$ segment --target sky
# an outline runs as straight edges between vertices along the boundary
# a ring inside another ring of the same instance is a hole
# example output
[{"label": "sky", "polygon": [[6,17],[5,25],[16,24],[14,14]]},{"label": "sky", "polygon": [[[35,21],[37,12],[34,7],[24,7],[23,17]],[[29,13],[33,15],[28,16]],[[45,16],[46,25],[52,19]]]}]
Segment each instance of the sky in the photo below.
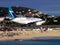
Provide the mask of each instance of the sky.
[{"label": "sky", "polygon": [[60,16],[60,0],[0,0],[0,7],[4,7],[13,6],[18,6],[27,7],[35,9],[39,11],[41,11],[45,13],[53,15],[57,15]]}]

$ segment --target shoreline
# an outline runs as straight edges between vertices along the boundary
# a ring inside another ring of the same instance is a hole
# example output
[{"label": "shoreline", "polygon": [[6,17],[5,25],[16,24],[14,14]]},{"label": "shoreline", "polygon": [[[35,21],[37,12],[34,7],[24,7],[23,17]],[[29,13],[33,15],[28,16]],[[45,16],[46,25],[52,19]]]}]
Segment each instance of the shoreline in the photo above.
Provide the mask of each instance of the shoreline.
[{"label": "shoreline", "polygon": [[[5,32],[6,33],[0,32],[0,41],[21,40],[22,41],[22,40],[47,40],[50,39],[51,40],[51,39],[60,39],[60,30],[51,30],[51,31],[41,32],[40,30],[39,31],[36,31],[36,30],[35,31],[10,31],[10,32]],[[1,38],[1,34],[4,34]],[[8,36],[7,36],[7,33],[8,33]],[[6,34],[6,35],[5,34]],[[5,36],[4,35],[5,35]]]},{"label": "shoreline", "polygon": [[10,38],[9,40],[9,38],[4,40],[5,39],[0,40],[1,41],[40,41],[51,40],[60,40],[60,35],[59,37],[55,36],[50,36],[48,37],[39,37],[27,39],[26,38],[24,39],[17,39],[19,38],[14,39]]}]

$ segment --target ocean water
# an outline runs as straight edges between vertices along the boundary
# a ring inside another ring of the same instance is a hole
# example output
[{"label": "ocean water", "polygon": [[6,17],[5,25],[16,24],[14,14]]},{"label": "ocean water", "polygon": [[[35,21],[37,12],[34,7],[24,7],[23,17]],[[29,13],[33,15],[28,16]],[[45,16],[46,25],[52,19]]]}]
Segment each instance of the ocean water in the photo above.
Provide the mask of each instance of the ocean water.
[{"label": "ocean water", "polygon": [[10,41],[0,41],[0,45],[60,45],[60,39],[58,40],[41,40],[37,41],[39,40],[35,41],[30,41],[32,40],[28,41],[22,41],[18,40]]}]

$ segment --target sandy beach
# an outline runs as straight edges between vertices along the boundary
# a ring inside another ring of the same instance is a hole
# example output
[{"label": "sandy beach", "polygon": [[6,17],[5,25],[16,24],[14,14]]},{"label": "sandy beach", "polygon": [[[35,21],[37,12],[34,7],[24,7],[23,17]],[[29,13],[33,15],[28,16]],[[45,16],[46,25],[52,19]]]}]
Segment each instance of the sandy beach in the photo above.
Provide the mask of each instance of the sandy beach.
[{"label": "sandy beach", "polygon": [[20,40],[25,39],[31,39],[35,37],[45,37],[43,36],[47,37],[50,36],[54,37],[52,36],[59,37],[60,37],[60,30],[51,30],[47,31],[43,32],[45,31],[41,32],[41,30],[37,31],[36,29],[35,31],[33,30],[31,31],[12,31],[6,32],[8,31],[4,32],[0,31],[0,41],[2,41],[6,40],[4,41],[9,40],[22,39]]}]

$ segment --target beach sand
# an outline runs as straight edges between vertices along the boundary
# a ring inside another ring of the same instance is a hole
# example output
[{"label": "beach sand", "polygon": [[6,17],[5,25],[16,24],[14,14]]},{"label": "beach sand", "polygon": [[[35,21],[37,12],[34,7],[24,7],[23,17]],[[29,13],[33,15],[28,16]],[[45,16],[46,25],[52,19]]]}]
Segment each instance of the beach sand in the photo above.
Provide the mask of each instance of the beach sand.
[{"label": "beach sand", "polygon": [[35,37],[45,37],[43,36],[47,37],[50,36],[54,37],[52,36],[60,37],[60,30],[53,30],[45,31],[41,32],[41,30],[37,31],[36,29],[35,31],[33,30],[31,31],[11,31],[7,32],[9,31],[4,32],[0,31],[0,41],[5,41],[9,40],[22,39],[31,39]]}]

